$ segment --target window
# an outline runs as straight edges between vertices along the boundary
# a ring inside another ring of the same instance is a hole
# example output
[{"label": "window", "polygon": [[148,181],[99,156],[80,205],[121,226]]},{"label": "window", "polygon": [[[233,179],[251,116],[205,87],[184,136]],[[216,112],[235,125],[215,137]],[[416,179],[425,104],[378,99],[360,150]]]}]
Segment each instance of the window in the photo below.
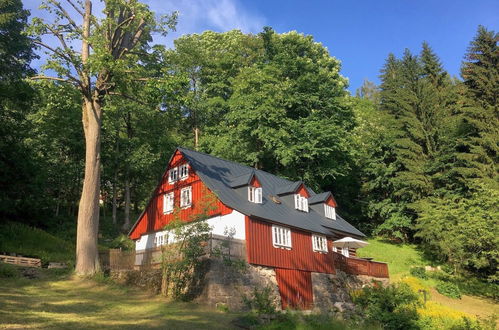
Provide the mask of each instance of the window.
[{"label": "window", "polygon": [[163,213],[166,214],[170,213],[173,211],[174,207],[174,192],[169,192],[171,193],[165,193],[163,196]]},{"label": "window", "polygon": [[180,207],[190,207],[192,203],[192,187],[189,186],[181,189],[180,202]]},{"label": "window", "polygon": [[325,204],[324,203],[325,213],[325,217],[331,219],[336,220],[336,218],[335,207]]},{"label": "window", "polygon": [[175,167],[169,170],[168,181],[170,183],[172,183],[178,180],[178,169],[179,168]]},{"label": "window", "polygon": [[257,203],[262,203],[262,189],[261,187],[257,187],[249,186],[248,189],[248,199],[250,202]]},{"label": "window", "polygon": [[327,241],[326,237],[318,235],[312,235],[312,239],[313,251],[319,252],[323,252],[327,253],[328,251],[327,245]]},{"label": "window", "polygon": [[282,248],[291,249],[291,230],[288,228],[277,226],[272,226],[273,247],[277,247]]},{"label": "window", "polygon": [[298,194],[296,194],[294,195],[295,199],[295,208],[302,211],[307,212],[309,211],[307,198],[304,197]]},{"label": "window", "polygon": [[184,180],[188,178],[188,164],[184,164],[179,167],[179,176],[181,180]]}]

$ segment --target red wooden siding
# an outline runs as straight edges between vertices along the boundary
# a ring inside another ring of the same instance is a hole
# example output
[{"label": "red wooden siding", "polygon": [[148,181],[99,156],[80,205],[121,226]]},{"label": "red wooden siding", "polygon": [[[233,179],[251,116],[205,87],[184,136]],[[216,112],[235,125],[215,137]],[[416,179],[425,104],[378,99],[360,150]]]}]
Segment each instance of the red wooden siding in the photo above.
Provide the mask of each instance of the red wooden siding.
[{"label": "red wooden siding", "polygon": [[335,207],[337,207],[337,204],[335,200],[331,195],[326,201],[325,203],[330,206]]},{"label": "red wooden siding", "polygon": [[326,254],[313,251],[312,246],[311,234],[300,230],[292,229],[291,235],[292,249],[288,250],[274,247],[272,241],[272,225],[246,216],[246,227],[247,257],[249,263],[273,267],[335,274],[334,261],[331,250],[332,246],[332,242],[328,239],[328,246],[329,252]]},{"label": "red wooden siding", "polygon": [[276,268],[275,271],[283,309],[289,308],[302,309],[311,309],[313,306],[313,296],[311,274],[312,273],[305,271]]},{"label": "red wooden siding", "polygon": [[261,185],[256,176],[253,176],[253,177],[250,183],[250,186],[257,187],[261,187]]},{"label": "red wooden siding", "polygon": [[309,198],[310,196],[310,195],[304,184],[301,184],[300,186],[295,193],[298,194],[299,194],[304,197]]},{"label": "red wooden siding", "polygon": [[[154,194],[138,222],[133,229],[130,235],[130,239],[138,239],[143,234],[160,230],[166,225],[176,218],[186,222],[192,221],[198,214],[206,214],[210,216],[231,214],[232,209],[226,206],[208,189],[197,175],[193,169],[189,166],[189,175],[187,179],[177,181],[173,183],[168,183],[168,169],[187,163],[181,154],[178,150],[173,157],[157,188],[155,189]],[[191,207],[183,209],[179,209],[180,197],[180,192],[182,188],[192,186],[192,203]],[[174,200],[176,212],[168,214],[163,214],[163,194],[174,191]]]},{"label": "red wooden siding", "polygon": [[357,258],[348,258],[338,253],[332,253],[335,260],[335,263],[338,269],[346,273],[354,275],[366,275],[381,278],[389,278],[388,266],[386,263],[378,262]]}]

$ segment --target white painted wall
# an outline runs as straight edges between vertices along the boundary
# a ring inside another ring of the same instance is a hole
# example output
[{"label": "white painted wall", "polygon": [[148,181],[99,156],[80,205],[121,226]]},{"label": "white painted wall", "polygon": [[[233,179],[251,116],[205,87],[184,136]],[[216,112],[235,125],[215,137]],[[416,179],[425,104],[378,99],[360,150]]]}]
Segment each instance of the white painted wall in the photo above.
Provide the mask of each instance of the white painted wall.
[{"label": "white painted wall", "polygon": [[[245,215],[235,210],[233,210],[230,214],[222,216],[218,216],[205,220],[209,224],[212,229],[212,234],[217,235],[224,236],[225,228],[234,228],[235,232],[234,239],[245,240]],[[159,231],[154,233],[142,235],[136,242],[136,251],[154,248],[154,244],[155,238],[159,238],[160,236],[167,235],[168,231]],[[171,235],[168,235],[171,243]]]}]

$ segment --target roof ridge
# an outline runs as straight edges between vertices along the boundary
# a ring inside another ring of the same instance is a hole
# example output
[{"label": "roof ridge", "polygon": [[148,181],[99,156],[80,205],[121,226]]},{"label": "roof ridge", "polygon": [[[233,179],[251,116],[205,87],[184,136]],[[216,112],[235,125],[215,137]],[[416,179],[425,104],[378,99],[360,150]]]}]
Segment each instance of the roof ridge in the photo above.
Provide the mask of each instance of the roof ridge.
[{"label": "roof ridge", "polygon": [[[219,157],[208,153],[195,150],[179,146],[178,145],[177,149],[182,150],[186,150],[192,152],[193,152],[207,156],[223,161],[235,164],[235,165],[242,166],[254,171],[255,175],[258,172],[262,172],[266,174],[274,176],[281,180],[287,181],[290,185],[298,181],[292,181],[275,174],[259,169],[243,164],[230,160]],[[297,180],[302,182],[308,189],[309,187],[301,180]]]}]

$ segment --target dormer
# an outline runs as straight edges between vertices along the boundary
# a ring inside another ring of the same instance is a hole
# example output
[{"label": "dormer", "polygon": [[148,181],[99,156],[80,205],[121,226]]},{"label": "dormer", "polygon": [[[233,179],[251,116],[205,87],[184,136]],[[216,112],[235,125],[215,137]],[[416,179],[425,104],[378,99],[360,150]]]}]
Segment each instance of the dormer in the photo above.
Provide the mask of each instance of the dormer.
[{"label": "dormer", "polygon": [[263,189],[259,180],[257,176],[253,170],[251,172],[235,177],[228,183],[230,187],[236,190],[236,192],[243,196],[246,196],[248,201],[252,203],[261,204],[263,201]]},{"label": "dormer", "polygon": [[300,211],[309,212],[308,198],[310,197],[310,193],[302,181],[298,181],[288,185],[280,187],[277,191],[277,195],[281,197],[287,205],[291,206]]},{"label": "dormer", "polygon": [[308,203],[312,209],[320,214],[325,217],[332,220],[336,220],[336,210],[337,204],[331,192],[323,192],[325,193],[318,194],[313,196],[308,199]]}]

